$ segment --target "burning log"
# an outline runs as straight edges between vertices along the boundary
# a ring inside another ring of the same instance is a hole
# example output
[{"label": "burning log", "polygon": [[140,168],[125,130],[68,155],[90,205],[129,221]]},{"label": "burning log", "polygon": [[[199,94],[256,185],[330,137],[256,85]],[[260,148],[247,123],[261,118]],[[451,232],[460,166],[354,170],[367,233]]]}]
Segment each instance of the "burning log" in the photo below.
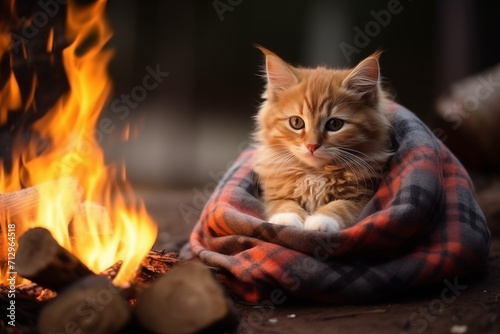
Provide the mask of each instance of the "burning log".
[{"label": "burning log", "polygon": [[105,276],[115,276],[121,265],[120,261],[101,274],[102,276],[97,276],[76,257],[58,244],[49,231],[43,228],[35,228],[29,230],[20,238],[16,265],[18,273],[22,276],[40,285],[59,292],[58,296],[43,308],[38,319],[38,329],[40,333],[50,333],[73,332],[98,334],[103,333],[115,333],[129,322],[131,312],[122,290],[114,286],[109,278]]},{"label": "burning log", "polygon": [[[47,229],[35,228],[26,232],[20,239],[17,260],[17,269],[19,274],[45,287],[58,291],[57,297],[52,294],[51,300],[37,304],[42,311],[37,311],[37,328],[40,333],[60,333],[77,332],[83,334],[117,333],[122,331],[133,332],[151,331],[157,333],[193,333],[205,330],[229,329],[237,323],[232,308],[221,287],[213,278],[209,269],[198,263],[189,263],[178,265],[177,254],[152,250],[144,260],[134,283],[126,288],[116,287],[111,281],[120,269],[123,262],[119,261],[97,276],[76,258],[59,245]],[[37,306],[36,300],[40,301],[39,296],[32,296],[32,308]],[[138,300],[136,291],[144,289]],[[135,309],[136,317],[132,318],[131,313]],[[37,286],[33,284],[35,291]]]},{"label": "burning log", "polygon": [[[105,207],[96,203],[88,201],[79,204],[72,220],[69,225],[69,228],[72,232],[72,238],[81,237],[88,237],[89,235],[110,236],[113,234],[112,224],[108,212]],[[94,229],[97,233],[91,233]]]},{"label": "burning log", "polygon": [[93,276],[88,276],[78,281],[70,286],[61,293],[54,300],[44,307],[39,317],[38,324],[38,331],[41,333],[69,333],[92,334],[109,334],[118,332],[121,329],[129,322],[131,312],[127,302],[121,294],[119,289],[112,284],[109,280],[103,277]]},{"label": "burning log", "polygon": [[66,177],[60,179],[49,181],[35,186],[12,192],[0,194],[0,221],[3,222],[12,220],[12,218],[21,215],[28,217],[30,217],[34,215],[40,202],[40,193],[56,192],[59,191],[64,194],[68,194],[73,197],[67,203],[74,203],[74,207],[70,207],[64,208],[69,221],[77,209],[82,197],[82,191],[76,178],[70,177]]},{"label": "burning log", "polygon": [[222,328],[227,329],[232,326],[236,325],[236,320],[228,300],[225,296],[222,287],[216,282],[208,268],[200,263],[189,262],[177,266],[159,278],[147,289],[139,295],[136,306],[136,313],[139,323],[147,330],[156,333],[171,334],[196,333],[204,330]]},{"label": "burning log", "polygon": [[77,280],[87,276],[96,275],[76,257],[59,245],[48,230],[43,228],[34,228],[27,231],[19,240],[19,246],[16,261],[16,267],[18,274],[40,285],[55,291],[59,291]]}]

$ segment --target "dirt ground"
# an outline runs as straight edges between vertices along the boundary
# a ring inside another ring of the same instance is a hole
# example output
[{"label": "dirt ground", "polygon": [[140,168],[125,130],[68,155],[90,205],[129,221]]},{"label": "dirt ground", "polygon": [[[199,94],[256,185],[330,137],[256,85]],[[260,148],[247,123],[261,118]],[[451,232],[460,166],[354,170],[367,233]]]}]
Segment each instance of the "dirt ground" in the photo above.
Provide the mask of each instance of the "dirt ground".
[{"label": "dirt ground", "polygon": [[[234,302],[235,310],[240,320],[239,327],[225,333],[232,334],[246,334],[250,333],[275,334],[312,333],[316,334],[329,333],[365,333],[369,334],[384,333],[406,334],[423,333],[500,333],[500,176],[477,176],[473,177],[476,188],[478,201],[485,214],[492,233],[492,240],[489,258],[484,268],[473,276],[452,281],[456,288],[454,296],[443,297],[442,293],[446,286],[444,282],[440,285],[410,292],[375,304],[334,306],[309,303],[297,303],[271,308],[250,305]],[[196,220],[196,215],[201,209],[199,191],[195,189],[188,190],[150,191],[142,194],[150,213],[160,225],[160,234],[155,248],[175,248],[187,238]]]}]

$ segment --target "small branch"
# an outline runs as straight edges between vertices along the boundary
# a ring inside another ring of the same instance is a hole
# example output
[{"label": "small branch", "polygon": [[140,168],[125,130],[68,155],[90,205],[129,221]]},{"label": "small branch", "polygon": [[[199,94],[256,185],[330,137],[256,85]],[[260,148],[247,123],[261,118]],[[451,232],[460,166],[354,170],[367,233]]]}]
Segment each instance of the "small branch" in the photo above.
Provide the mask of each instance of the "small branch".
[{"label": "small branch", "polygon": [[357,311],[350,312],[346,312],[333,315],[326,317],[322,317],[321,320],[328,320],[342,318],[350,317],[354,317],[359,315],[372,314],[376,314],[383,313],[387,312],[387,309],[375,309],[371,310]]},{"label": "small branch", "polygon": [[119,271],[120,270],[123,263],[124,262],[120,260],[110,267],[99,273],[99,276],[105,277],[111,281],[118,275]]}]

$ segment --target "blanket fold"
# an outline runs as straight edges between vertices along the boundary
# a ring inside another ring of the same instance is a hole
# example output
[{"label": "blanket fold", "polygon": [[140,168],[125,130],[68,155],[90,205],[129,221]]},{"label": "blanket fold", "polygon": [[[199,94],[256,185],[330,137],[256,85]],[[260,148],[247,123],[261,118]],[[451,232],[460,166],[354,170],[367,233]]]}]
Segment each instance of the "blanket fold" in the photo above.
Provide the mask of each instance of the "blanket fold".
[{"label": "blanket fold", "polygon": [[206,205],[190,237],[192,251],[203,263],[220,269],[222,282],[246,301],[254,302],[272,299],[276,293],[331,303],[343,303],[367,300],[416,287],[440,282],[445,279],[468,274],[479,268],[488,256],[490,235],[484,216],[475,200],[472,183],[465,170],[453,155],[412,112],[396,104],[392,117],[392,139],[395,153],[388,165],[384,176],[375,195],[361,212],[356,225],[333,234],[276,225],[265,222],[264,208],[259,196],[257,178],[252,169],[253,149],[246,150],[222,179]]}]

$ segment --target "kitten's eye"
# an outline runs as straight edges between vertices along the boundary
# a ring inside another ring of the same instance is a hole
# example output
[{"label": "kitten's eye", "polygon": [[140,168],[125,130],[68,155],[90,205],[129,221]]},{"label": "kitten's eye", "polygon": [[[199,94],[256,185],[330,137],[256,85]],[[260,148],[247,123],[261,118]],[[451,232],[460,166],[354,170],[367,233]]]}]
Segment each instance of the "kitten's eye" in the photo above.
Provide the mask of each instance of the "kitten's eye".
[{"label": "kitten's eye", "polygon": [[298,116],[294,116],[290,118],[289,121],[290,126],[294,129],[297,130],[304,128],[305,124],[302,118]]},{"label": "kitten's eye", "polygon": [[344,125],[344,121],[340,119],[336,118],[331,118],[333,119],[328,120],[325,127],[327,131],[336,131],[340,130],[343,126]]}]

